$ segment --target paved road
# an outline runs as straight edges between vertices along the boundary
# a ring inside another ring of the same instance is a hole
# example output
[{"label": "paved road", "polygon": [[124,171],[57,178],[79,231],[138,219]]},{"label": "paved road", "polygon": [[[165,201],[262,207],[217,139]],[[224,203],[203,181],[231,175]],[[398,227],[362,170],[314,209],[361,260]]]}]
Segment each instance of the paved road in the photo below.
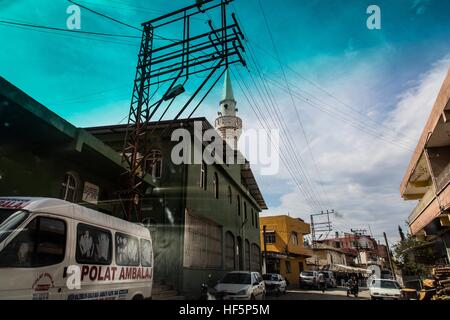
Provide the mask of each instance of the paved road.
[{"label": "paved road", "polygon": [[346,297],[346,289],[340,288],[336,289],[328,290],[324,293],[320,291],[312,290],[306,290],[294,289],[288,290],[286,295],[278,296],[267,296],[266,300],[366,300],[371,299],[367,290],[362,290],[360,293],[358,298],[350,297]]}]

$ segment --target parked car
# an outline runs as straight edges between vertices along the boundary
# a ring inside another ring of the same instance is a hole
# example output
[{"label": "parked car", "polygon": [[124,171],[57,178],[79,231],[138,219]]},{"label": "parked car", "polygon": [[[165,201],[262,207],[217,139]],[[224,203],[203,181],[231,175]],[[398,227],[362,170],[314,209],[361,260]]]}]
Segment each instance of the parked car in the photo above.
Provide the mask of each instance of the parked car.
[{"label": "parked car", "polygon": [[275,294],[279,295],[281,294],[285,294],[287,289],[287,285],[286,281],[283,276],[282,276],[278,274],[264,274],[263,277],[267,294]]},{"label": "parked car", "polygon": [[370,295],[372,300],[383,300],[387,299],[394,300],[399,300],[402,296],[401,291],[401,287],[398,282],[394,280],[380,279],[373,279],[369,285],[369,289]]},{"label": "parked car", "polygon": [[305,271],[300,273],[299,284],[300,288],[317,288],[318,286],[317,280],[318,276],[319,273],[316,271]]},{"label": "parked car", "polygon": [[257,272],[234,271],[226,274],[210,292],[210,299],[221,300],[257,300],[255,299],[263,300],[265,299],[266,291],[265,285],[262,276]]},{"label": "parked car", "polygon": [[321,273],[323,273],[325,278],[327,287],[330,288],[335,288],[337,287],[337,283],[333,273],[332,271],[321,271]]}]

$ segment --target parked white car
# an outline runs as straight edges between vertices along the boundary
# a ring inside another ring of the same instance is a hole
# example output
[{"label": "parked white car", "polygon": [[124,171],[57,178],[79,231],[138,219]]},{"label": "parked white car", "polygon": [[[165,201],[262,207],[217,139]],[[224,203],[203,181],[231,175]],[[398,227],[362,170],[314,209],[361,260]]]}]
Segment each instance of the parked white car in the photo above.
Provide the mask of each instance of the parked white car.
[{"label": "parked white car", "polygon": [[267,294],[275,294],[279,295],[281,294],[285,294],[287,289],[287,284],[285,279],[281,275],[277,274],[264,274],[263,277]]},{"label": "parked white car", "polygon": [[210,299],[221,300],[254,300],[258,299],[261,300],[265,299],[266,291],[264,282],[260,274],[256,272],[235,271],[226,274],[223,278],[213,289],[210,295]]},{"label": "parked white car", "polygon": [[369,289],[370,295],[372,300],[385,300],[383,299],[399,300],[402,296],[401,292],[401,288],[398,282],[394,280],[380,279],[374,279],[370,281]]}]

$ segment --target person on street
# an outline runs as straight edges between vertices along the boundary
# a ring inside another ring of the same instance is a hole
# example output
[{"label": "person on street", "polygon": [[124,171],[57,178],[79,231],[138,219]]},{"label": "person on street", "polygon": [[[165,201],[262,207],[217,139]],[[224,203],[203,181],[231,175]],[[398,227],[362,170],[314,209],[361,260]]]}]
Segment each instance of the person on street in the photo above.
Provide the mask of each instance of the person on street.
[{"label": "person on street", "polygon": [[326,286],[325,278],[323,273],[319,273],[318,278],[318,286],[319,290],[323,291],[321,292],[323,293],[325,292]]}]

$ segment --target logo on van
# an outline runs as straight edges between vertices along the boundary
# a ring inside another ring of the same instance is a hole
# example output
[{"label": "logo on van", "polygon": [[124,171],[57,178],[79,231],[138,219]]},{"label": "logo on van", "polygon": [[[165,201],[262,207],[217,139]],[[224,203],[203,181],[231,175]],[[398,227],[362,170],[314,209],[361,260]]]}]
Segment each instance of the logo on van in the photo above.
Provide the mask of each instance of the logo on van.
[{"label": "logo on van", "polygon": [[81,290],[81,282],[86,280],[95,281],[114,281],[137,280],[152,280],[152,270],[148,267],[119,267],[83,266],[81,268],[77,265],[72,265],[67,268],[68,278],[66,282],[67,288],[70,290]]}]

